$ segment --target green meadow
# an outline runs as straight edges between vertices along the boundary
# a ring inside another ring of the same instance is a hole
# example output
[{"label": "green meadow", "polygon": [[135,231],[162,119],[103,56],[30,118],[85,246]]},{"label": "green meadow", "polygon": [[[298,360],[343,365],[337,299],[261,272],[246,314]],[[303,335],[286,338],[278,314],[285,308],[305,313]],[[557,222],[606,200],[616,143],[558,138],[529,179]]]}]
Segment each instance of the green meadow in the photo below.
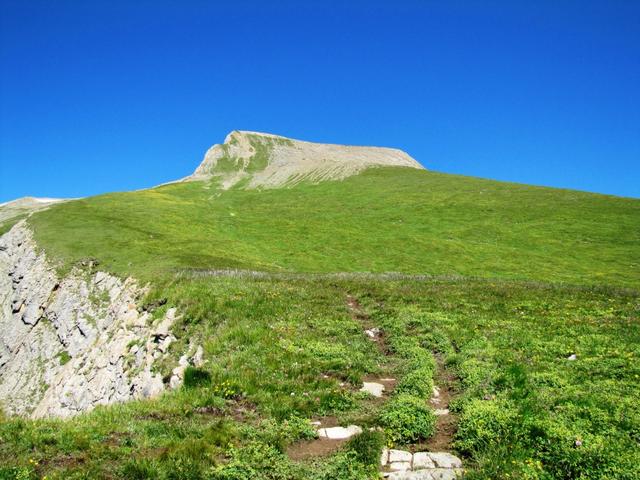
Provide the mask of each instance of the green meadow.
[{"label": "green meadow", "polygon": [[473,276],[588,284],[640,285],[640,201],[574,191],[526,186],[404,168],[376,168],[343,180],[280,189],[219,191],[214,185],[198,182],[174,184],[143,191],[108,194],[58,205],[29,219],[39,243],[56,259],[69,266],[89,256],[101,260],[101,267],[121,275],[133,274],[141,278],[153,278],[156,274],[183,269],[246,269],[291,272],[396,272],[420,274]]}]

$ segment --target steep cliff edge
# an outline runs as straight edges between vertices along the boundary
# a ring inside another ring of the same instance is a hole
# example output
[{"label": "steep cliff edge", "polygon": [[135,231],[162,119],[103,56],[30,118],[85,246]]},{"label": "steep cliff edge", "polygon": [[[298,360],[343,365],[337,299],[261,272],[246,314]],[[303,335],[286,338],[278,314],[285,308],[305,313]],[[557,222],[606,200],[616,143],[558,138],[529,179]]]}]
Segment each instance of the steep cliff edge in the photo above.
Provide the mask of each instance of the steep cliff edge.
[{"label": "steep cliff edge", "polygon": [[[92,409],[97,405],[155,396],[165,389],[161,375],[153,370],[154,361],[164,357],[173,338],[169,330],[175,318],[175,309],[169,309],[164,317],[154,322],[150,313],[143,310],[139,306],[144,290],[132,279],[121,280],[104,272],[87,272],[77,268],[64,278],[59,278],[43,253],[39,252],[26,223],[22,220],[0,239],[0,404],[5,413],[35,416],[69,416]],[[170,383],[177,385],[187,361],[184,356]]]}]

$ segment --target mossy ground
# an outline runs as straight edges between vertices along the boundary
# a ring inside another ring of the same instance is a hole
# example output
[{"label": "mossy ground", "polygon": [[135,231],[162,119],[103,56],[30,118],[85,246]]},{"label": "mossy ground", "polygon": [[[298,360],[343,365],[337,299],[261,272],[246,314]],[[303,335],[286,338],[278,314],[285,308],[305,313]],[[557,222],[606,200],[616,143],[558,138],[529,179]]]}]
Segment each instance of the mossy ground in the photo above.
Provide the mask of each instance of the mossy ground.
[{"label": "mossy ground", "polygon": [[[457,379],[452,409],[460,420],[452,448],[462,456],[470,479],[634,479],[640,477],[640,366],[640,305],[638,261],[639,201],[507,184],[401,169],[377,169],[344,181],[279,190],[218,192],[201,183],[171,185],[147,191],[107,195],[56,206],[29,219],[39,243],[63,270],[87,257],[99,259],[101,268],[153,282],[146,302],[181,311],[171,352],[178,357],[190,341],[204,346],[206,363],[188,387],[168,392],[158,399],[108,406],[67,421],[6,418],[0,421],[0,478],[319,479],[376,478],[376,469],[370,462],[373,441],[352,442],[329,458],[292,462],[285,455],[288,445],[312,435],[308,419],[331,415],[340,423],[386,428],[386,440],[410,447],[422,444],[432,425],[428,411],[420,424],[407,423],[404,398],[423,399],[431,387],[436,353]],[[372,374],[397,376],[397,392],[385,405],[357,393],[362,378]],[[382,329],[387,347],[384,351],[364,335],[362,320],[351,311],[349,299],[355,299],[371,324]],[[339,271],[395,271],[439,277],[400,277],[377,275],[323,275]],[[274,272],[265,276],[208,274],[206,270],[233,267]],[[165,375],[174,365],[157,365]],[[277,272],[317,272],[309,275]],[[394,400],[402,406],[391,412]]]}]

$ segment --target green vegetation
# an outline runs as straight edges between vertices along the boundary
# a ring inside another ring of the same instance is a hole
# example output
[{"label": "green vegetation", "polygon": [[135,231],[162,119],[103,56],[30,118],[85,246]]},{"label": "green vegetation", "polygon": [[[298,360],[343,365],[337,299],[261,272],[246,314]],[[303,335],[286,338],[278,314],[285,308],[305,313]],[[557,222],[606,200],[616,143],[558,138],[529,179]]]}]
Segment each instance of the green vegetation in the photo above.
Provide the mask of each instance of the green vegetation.
[{"label": "green vegetation", "polygon": [[17,223],[21,220],[27,217],[27,214],[22,214],[11,218],[0,221],[0,236],[5,234],[7,232]]},{"label": "green vegetation", "polygon": [[[95,258],[103,269],[153,282],[144,303],[179,310],[170,360],[157,366],[166,379],[189,343],[203,345],[205,364],[185,371],[185,385],[156,399],[103,407],[68,421],[0,418],[0,478],[225,479],[376,479],[378,455],[383,443],[422,449],[434,431],[435,418],[428,401],[438,367],[450,374],[455,395],[449,407],[459,420],[450,448],[462,456],[468,479],[590,480],[611,479],[631,480],[640,477],[640,291],[640,201],[401,169],[374,169],[343,181],[266,191],[234,190],[219,192],[204,183],[175,184],[140,192],[111,194],[58,205],[29,217],[39,243],[64,271]],[[309,420],[329,417],[341,425],[360,424],[365,432],[326,457],[294,461],[290,452],[316,435]],[[357,392],[365,376],[395,376],[396,390],[383,402]],[[374,325],[382,330],[383,346],[370,340],[362,331]],[[414,275],[328,274],[329,272],[400,272]],[[270,273],[219,274],[230,267]]]},{"label": "green vegetation", "polygon": [[101,267],[120,275],[133,274],[144,280],[157,278],[157,274],[173,270],[235,268],[268,271],[325,272],[399,272],[417,274],[479,276],[589,284],[603,283],[632,286],[640,286],[640,201],[572,191],[524,186],[402,168],[378,168],[341,181],[269,190],[236,190],[217,192],[198,182],[169,185],[145,191],[109,194],[58,205],[30,217],[39,244],[67,267],[88,258],[99,258]]},{"label": "green vegetation", "polygon": [[57,355],[60,365],[64,365],[70,361],[72,357],[70,355],[66,350],[64,350],[57,354]]},{"label": "green vegetation", "polygon": [[[640,409],[636,400],[640,394],[640,332],[638,292],[623,289],[549,286],[544,284],[481,280],[427,280],[421,281],[361,279],[193,278],[183,276],[156,290],[185,313],[175,331],[183,344],[194,338],[203,344],[211,382],[166,393],[161,399],[104,407],[69,421],[6,419],[0,423],[0,463],[10,468],[28,468],[30,458],[38,462],[37,473],[52,478],[135,478],[115,473],[153,467],[160,478],[329,478],[332,464],[353,472],[353,478],[368,478],[366,457],[357,446],[316,462],[294,463],[285,456],[286,447],[313,434],[304,419],[327,415],[336,415],[340,423],[383,427],[380,421],[392,409],[402,418],[405,392],[379,406],[355,393],[364,375],[396,371],[402,384],[416,365],[406,352],[437,352],[457,377],[459,396],[451,407],[460,415],[454,447],[463,454],[470,478],[633,479],[640,475]],[[362,332],[362,326],[346,305],[349,294],[359,300],[374,323],[380,326],[396,351],[383,355]],[[277,459],[280,477],[259,469]],[[223,381],[237,393],[224,394]],[[412,338],[412,345],[399,338]]]},{"label": "green vegetation", "polygon": [[405,444],[409,444],[429,438],[434,432],[435,420],[435,414],[430,410],[425,401],[425,397],[419,397],[407,394],[401,394],[393,397],[385,406],[380,415],[379,420],[384,429],[390,444],[394,446],[396,443]]},{"label": "green vegetation", "polygon": [[293,145],[292,141],[285,138],[269,137],[252,134],[244,134],[254,151],[254,154],[248,159],[239,158],[232,155],[229,147],[237,144],[237,138],[232,138],[228,144],[221,144],[220,146],[223,150],[224,155],[217,160],[216,164],[208,173],[214,175],[226,174],[234,172],[243,171],[249,174],[259,172],[265,169],[268,165],[269,158],[274,146],[288,146]]},{"label": "green vegetation", "polygon": [[209,385],[211,382],[211,376],[208,371],[190,366],[185,369],[184,376],[184,388],[192,388],[196,387]]}]

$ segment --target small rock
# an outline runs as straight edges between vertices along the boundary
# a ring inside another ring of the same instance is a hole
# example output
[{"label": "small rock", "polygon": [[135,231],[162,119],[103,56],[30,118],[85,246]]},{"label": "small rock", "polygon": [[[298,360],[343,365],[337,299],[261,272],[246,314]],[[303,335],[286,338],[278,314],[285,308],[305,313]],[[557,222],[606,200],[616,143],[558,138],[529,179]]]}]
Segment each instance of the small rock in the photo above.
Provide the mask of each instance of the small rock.
[{"label": "small rock", "polygon": [[433,461],[430,457],[428,452],[418,452],[413,455],[413,468],[417,470],[420,469],[433,468],[437,467],[436,466]]},{"label": "small rock", "polygon": [[386,447],[382,449],[380,460],[380,465],[383,467],[387,465],[389,458],[389,451]]},{"label": "small rock", "polygon": [[575,361],[577,359],[577,355],[575,354],[571,354],[568,358],[567,356],[567,360],[571,361]]},{"label": "small rock", "polygon": [[369,338],[374,339],[380,334],[380,329],[376,327],[374,328],[365,330],[365,333]]},{"label": "small rock", "polygon": [[170,384],[170,388],[174,389],[178,388],[181,384],[182,382],[181,378],[176,375],[173,375],[170,379],[169,386]]},{"label": "small rock", "polygon": [[175,308],[171,308],[167,310],[164,318],[158,326],[153,334],[152,334],[156,342],[160,342],[170,334],[170,329],[174,321],[175,317]]},{"label": "small rock", "polygon": [[203,356],[204,352],[202,346],[198,346],[195,353],[192,358],[193,364],[197,367],[201,367],[203,364]]},{"label": "small rock", "polygon": [[436,416],[442,416],[450,414],[449,409],[435,409],[434,412]]},{"label": "small rock", "polygon": [[347,427],[337,427],[323,428],[318,430],[319,437],[322,437],[335,440],[343,439],[347,439],[355,435],[362,433],[362,428],[355,425],[351,425]]},{"label": "small rock", "polygon": [[411,452],[401,450],[393,449],[389,449],[389,462],[393,463],[394,462],[412,462],[412,456]]},{"label": "small rock", "polygon": [[383,393],[385,389],[384,385],[374,382],[363,382],[363,387],[359,390],[362,392],[366,392],[375,397],[382,397]]},{"label": "small rock", "polygon": [[169,347],[175,338],[171,335],[170,335],[161,340],[157,348],[161,351],[159,352],[165,353],[167,352]]}]

